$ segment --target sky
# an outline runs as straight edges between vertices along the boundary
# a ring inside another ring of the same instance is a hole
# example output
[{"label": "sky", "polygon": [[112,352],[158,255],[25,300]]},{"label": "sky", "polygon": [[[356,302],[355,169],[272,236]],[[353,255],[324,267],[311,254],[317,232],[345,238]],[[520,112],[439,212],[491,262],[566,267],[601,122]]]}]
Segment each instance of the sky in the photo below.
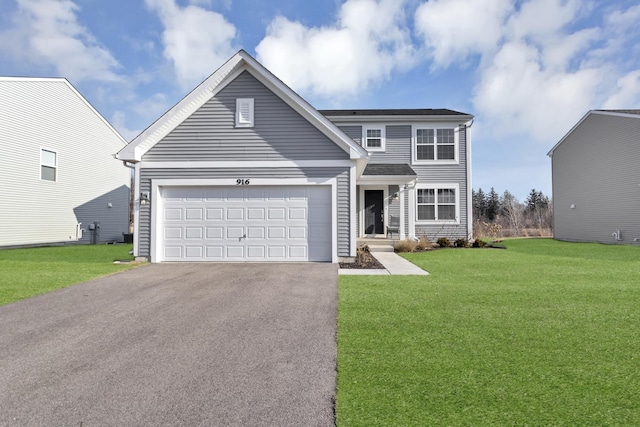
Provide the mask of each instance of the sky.
[{"label": "sky", "polygon": [[317,109],[418,108],[446,108],[475,115],[472,131],[473,188],[487,191],[492,187],[501,195],[506,189],[523,201],[532,188],[551,196],[551,163],[546,154],[590,109],[640,109],[640,5],[636,0],[312,0],[0,0],[0,76],[65,77],[129,142],[175,104],[241,48],[247,51]]}]

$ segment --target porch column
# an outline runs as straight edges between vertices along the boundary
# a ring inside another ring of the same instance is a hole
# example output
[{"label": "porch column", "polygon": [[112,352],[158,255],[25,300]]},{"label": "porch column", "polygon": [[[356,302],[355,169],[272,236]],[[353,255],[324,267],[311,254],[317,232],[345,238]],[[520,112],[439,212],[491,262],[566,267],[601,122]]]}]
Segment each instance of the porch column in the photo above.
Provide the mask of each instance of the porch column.
[{"label": "porch column", "polygon": [[408,205],[409,213],[408,211],[409,225],[408,229],[409,233],[409,238],[416,238],[415,227],[415,214],[416,198],[416,194],[415,185],[410,185],[408,188],[408,201],[409,201]]},{"label": "porch column", "polygon": [[403,241],[406,237],[405,228],[405,186],[401,184],[400,186],[399,197],[400,208],[399,210],[400,220],[399,227],[400,225],[399,235],[399,239]]}]

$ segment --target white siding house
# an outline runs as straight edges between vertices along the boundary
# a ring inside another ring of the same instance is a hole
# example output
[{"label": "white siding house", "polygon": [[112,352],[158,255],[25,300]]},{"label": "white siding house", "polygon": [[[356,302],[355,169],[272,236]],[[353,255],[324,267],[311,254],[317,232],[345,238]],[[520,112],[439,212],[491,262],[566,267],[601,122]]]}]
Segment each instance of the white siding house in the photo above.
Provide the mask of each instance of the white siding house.
[{"label": "white siding house", "polygon": [[28,78],[0,77],[0,167],[0,246],[13,246],[76,242],[83,243],[115,241],[122,241],[124,233],[128,232],[129,218],[129,191],[131,171],[112,156],[127,143],[119,134],[78,92],[65,78]]}]

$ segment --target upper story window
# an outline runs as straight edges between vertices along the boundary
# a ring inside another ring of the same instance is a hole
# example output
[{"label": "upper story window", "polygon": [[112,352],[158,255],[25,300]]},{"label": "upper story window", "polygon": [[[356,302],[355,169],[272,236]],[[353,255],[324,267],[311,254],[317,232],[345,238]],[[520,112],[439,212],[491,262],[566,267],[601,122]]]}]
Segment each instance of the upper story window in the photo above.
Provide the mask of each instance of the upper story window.
[{"label": "upper story window", "polygon": [[40,179],[47,181],[57,181],[57,153],[54,151],[43,149],[41,149],[40,158]]},{"label": "upper story window", "polygon": [[254,127],[254,98],[237,98],[236,100],[236,104],[235,127]]},{"label": "upper story window", "polygon": [[368,127],[363,127],[363,146],[369,151],[385,151],[385,128],[382,126],[370,126]]},{"label": "upper story window", "polygon": [[457,155],[458,149],[458,134],[454,128],[445,128],[431,127],[418,125],[413,127],[413,137],[414,145],[413,150],[414,154],[413,159],[414,163],[428,163],[432,162],[445,163],[457,163],[458,159]]},{"label": "upper story window", "polygon": [[416,217],[417,221],[459,222],[459,208],[458,187],[455,183],[449,185],[422,187],[417,188],[417,198],[416,202],[417,215]]}]

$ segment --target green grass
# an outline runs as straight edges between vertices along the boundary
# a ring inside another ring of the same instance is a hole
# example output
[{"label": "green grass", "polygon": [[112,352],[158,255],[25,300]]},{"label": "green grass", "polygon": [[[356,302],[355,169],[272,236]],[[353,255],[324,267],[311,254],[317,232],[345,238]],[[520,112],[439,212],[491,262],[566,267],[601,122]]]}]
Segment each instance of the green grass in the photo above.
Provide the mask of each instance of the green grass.
[{"label": "green grass", "polygon": [[113,260],[129,260],[134,259],[128,253],[131,249],[131,245],[75,245],[71,246],[0,250],[0,305],[40,294],[95,278],[131,268],[133,265],[119,264],[113,264]]},{"label": "green grass", "polygon": [[429,271],[431,276],[340,276],[339,283],[337,426],[640,426],[640,247],[556,242],[550,239],[507,240],[507,249],[452,249],[404,255],[408,259]]}]

